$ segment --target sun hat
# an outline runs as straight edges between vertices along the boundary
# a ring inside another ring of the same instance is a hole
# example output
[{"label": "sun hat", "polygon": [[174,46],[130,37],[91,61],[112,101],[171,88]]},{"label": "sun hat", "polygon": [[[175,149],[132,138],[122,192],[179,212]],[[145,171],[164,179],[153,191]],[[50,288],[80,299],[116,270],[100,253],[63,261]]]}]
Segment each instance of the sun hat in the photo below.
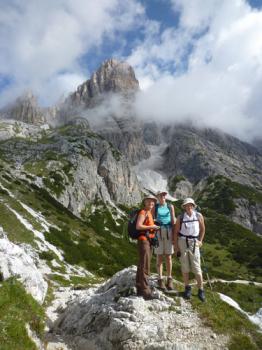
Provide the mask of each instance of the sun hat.
[{"label": "sun hat", "polygon": [[168,194],[167,191],[163,190],[164,191],[158,191],[156,194],[156,196],[158,196],[162,194],[168,195],[166,194]]},{"label": "sun hat", "polygon": [[190,198],[185,198],[181,206],[183,209],[185,205],[189,204],[193,204],[194,207],[196,207],[196,203],[195,203],[194,199]]},{"label": "sun hat", "polygon": [[152,195],[147,195],[149,196],[145,196],[142,201],[144,203],[145,200],[150,199],[155,201],[155,204],[157,202],[157,198]]}]

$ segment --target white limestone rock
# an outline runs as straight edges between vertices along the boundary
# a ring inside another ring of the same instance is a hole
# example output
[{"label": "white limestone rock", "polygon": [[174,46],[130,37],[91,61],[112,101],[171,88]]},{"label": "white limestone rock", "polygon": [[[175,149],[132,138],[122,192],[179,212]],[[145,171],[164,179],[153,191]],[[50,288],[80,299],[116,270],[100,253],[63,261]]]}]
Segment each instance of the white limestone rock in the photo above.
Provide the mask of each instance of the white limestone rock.
[{"label": "white limestone rock", "polygon": [[0,271],[3,279],[7,279],[15,275],[21,281],[25,288],[39,303],[43,303],[45,297],[47,292],[48,285],[40,271],[38,270],[32,257],[21,247],[11,242],[4,234],[2,228],[0,228],[1,233],[0,238]]},{"label": "white limestone rock", "polygon": [[[196,313],[192,310],[191,305],[179,298],[176,301],[155,290],[156,299],[148,301],[136,296],[135,283],[136,268],[132,267],[123,270],[114,275],[111,279],[99,287],[87,290],[72,301],[58,319],[49,333],[60,339],[72,349],[84,350],[117,349],[132,350],[145,349],[149,350],[158,349],[182,350],[195,349],[225,349],[225,337],[214,338],[214,333],[208,328],[204,327]],[[212,346],[210,341],[212,337]]]}]

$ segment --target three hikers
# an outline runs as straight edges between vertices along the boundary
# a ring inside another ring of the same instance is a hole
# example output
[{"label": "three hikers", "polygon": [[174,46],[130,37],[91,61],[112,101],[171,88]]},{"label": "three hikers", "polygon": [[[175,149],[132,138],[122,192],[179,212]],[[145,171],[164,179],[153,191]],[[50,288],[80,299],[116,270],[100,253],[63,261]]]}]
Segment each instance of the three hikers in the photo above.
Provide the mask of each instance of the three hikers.
[{"label": "three hikers", "polygon": [[173,244],[174,246],[176,255],[180,257],[181,269],[185,286],[184,294],[184,298],[190,299],[191,295],[191,287],[189,284],[189,274],[191,270],[194,274],[197,281],[198,291],[198,296],[201,301],[205,301],[205,294],[203,288],[203,280],[200,259],[200,251],[205,233],[205,225],[203,216],[195,210],[196,204],[192,198],[186,198],[183,202],[182,206],[183,212],[177,219],[174,228],[175,218],[175,211],[173,206],[166,203],[166,198],[167,192],[160,190],[157,194],[158,202],[154,196],[148,196],[143,199],[143,209],[139,210],[137,214],[136,225],[138,245],[138,251],[139,259],[137,268],[136,281],[137,295],[142,297],[146,300],[154,299],[149,283],[151,252],[151,247],[155,245],[155,251],[157,255],[158,286],[165,291],[166,287],[163,278],[163,255],[166,259],[167,279],[167,289],[173,290],[172,273],[172,264]]},{"label": "three hikers", "polygon": [[[155,206],[155,218],[161,229],[157,231],[157,237],[159,244],[154,250],[157,256],[157,264],[158,280],[158,284],[159,288],[165,290],[167,286],[167,290],[173,290],[172,269],[172,255],[174,252],[173,242],[174,238],[175,210],[173,205],[167,204],[166,199],[167,191],[158,191],[157,196],[158,202]],[[163,259],[165,258],[167,274],[167,284],[165,285],[163,274]]]},{"label": "three hikers", "polygon": [[205,301],[205,296],[203,288],[203,280],[200,259],[200,251],[205,233],[205,225],[203,216],[195,210],[196,204],[192,198],[186,198],[182,203],[183,214],[177,218],[175,228],[174,245],[177,256],[180,256],[181,268],[182,273],[185,286],[184,297],[189,300],[191,296],[191,287],[189,284],[189,272],[192,271],[195,275],[197,281],[198,291],[198,296],[201,301]]}]

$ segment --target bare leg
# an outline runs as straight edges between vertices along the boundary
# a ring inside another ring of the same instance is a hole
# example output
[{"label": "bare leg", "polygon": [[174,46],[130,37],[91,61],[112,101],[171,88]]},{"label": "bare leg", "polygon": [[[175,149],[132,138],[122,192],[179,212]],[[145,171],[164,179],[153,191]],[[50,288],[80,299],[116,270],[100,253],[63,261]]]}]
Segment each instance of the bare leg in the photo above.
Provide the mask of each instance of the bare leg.
[{"label": "bare leg", "polygon": [[189,284],[189,273],[183,273],[183,278],[185,286],[188,286]]},{"label": "bare leg", "polygon": [[172,277],[172,255],[167,255],[165,256],[166,258],[166,265],[167,273],[167,277]]},{"label": "bare leg", "polygon": [[202,274],[196,274],[195,277],[197,281],[198,290],[199,289],[203,289],[203,279]]},{"label": "bare leg", "polygon": [[157,255],[157,270],[159,278],[160,279],[162,279],[163,269],[163,256],[161,255]]}]

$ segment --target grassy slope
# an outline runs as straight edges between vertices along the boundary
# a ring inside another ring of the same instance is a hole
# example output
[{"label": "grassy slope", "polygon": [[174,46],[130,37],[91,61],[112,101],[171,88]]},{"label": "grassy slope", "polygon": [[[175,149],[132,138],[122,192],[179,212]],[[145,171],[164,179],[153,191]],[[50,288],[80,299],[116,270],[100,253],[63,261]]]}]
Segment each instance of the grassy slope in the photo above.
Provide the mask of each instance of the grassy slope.
[{"label": "grassy slope", "polygon": [[30,350],[35,350],[36,346],[28,336],[25,325],[29,323],[30,328],[41,338],[44,328],[44,310],[32,297],[32,296],[26,293],[21,283],[20,283],[13,278],[0,283],[0,342],[1,350],[25,349]]}]

